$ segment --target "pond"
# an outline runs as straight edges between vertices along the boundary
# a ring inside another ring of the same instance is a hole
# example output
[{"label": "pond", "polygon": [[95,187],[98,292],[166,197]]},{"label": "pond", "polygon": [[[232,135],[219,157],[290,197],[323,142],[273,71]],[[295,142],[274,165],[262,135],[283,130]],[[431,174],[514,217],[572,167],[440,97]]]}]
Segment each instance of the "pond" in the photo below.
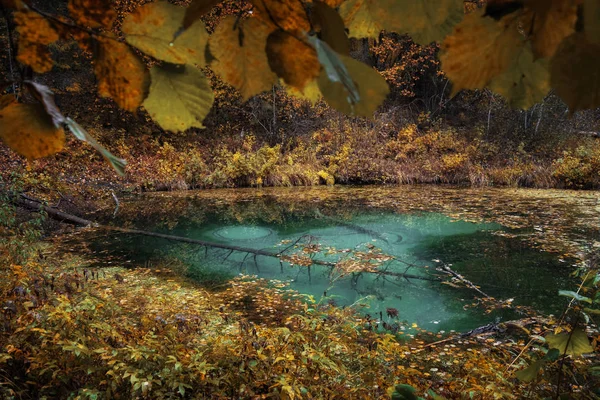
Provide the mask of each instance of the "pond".
[{"label": "pond", "polygon": [[[480,293],[441,271],[444,265],[479,287],[481,292],[515,306],[527,306],[548,314],[561,312],[567,300],[557,295],[559,289],[572,289],[577,282],[570,276],[578,262],[578,254],[599,244],[600,211],[598,194],[593,192],[546,191],[503,189],[466,189],[437,186],[411,186],[407,187],[339,187],[219,190],[153,194],[123,199],[117,218],[107,218],[106,223],[153,231],[232,246],[313,258],[328,263],[366,258],[384,273],[338,273],[329,265],[292,265],[275,257],[205,247],[137,235],[114,234],[93,239],[89,245],[97,253],[134,266],[146,266],[156,261],[176,260],[186,266],[185,273],[202,284],[218,284],[241,274],[288,282],[290,288],[312,297],[314,301],[355,307],[362,313],[397,324],[403,331],[416,326],[432,331],[467,330],[492,322],[519,317],[518,307],[489,310],[473,306]],[[388,309],[398,310],[398,316],[388,316]]]}]

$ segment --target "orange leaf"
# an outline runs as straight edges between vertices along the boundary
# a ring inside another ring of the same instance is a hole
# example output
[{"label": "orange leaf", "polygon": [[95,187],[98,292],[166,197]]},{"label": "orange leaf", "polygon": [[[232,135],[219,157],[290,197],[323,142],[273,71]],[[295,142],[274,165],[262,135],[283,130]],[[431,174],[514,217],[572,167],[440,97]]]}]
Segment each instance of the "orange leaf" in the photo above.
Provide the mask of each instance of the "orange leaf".
[{"label": "orange leaf", "polygon": [[191,26],[194,22],[198,20],[204,15],[208,13],[212,8],[218,4],[222,0],[193,0],[186,10],[185,17],[183,23],[183,28],[186,29]]},{"label": "orange leaf", "polygon": [[50,53],[46,46],[54,42],[59,39],[59,35],[46,19],[33,11],[19,11],[14,13],[14,20],[17,25],[16,29],[20,35],[19,40],[19,45],[17,58],[19,62],[28,65],[37,73],[44,73],[52,70],[53,62]]},{"label": "orange leaf", "polygon": [[6,107],[12,103],[14,103],[17,101],[14,95],[10,94],[8,95],[4,95],[0,96],[0,110],[4,109]]},{"label": "orange leaf", "polygon": [[[13,150],[29,159],[34,159],[50,155],[62,150],[65,140],[64,130],[60,128],[57,129],[43,107],[38,104],[21,104],[13,102],[0,110],[0,138]],[[8,100],[3,97],[1,102]]]},{"label": "orange leaf", "polygon": [[244,100],[263,91],[268,90],[278,81],[277,77],[271,70],[264,50],[266,46],[268,35],[273,29],[255,17],[237,23],[237,18],[233,16],[228,16],[220,23],[209,40],[211,52],[215,58],[211,65],[213,69],[222,79],[236,88],[240,91]]},{"label": "orange leaf", "polygon": [[329,7],[336,8],[340,6],[345,0],[323,0],[323,3],[327,4]]},{"label": "orange leaf", "polygon": [[18,10],[20,10],[24,8],[24,3],[20,0],[0,0],[0,6],[7,8]]},{"label": "orange leaf", "polygon": [[295,34],[300,35],[310,32],[311,28],[304,6],[300,0],[252,0],[252,3],[258,11],[257,16],[269,24],[273,24],[277,27]]},{"label": "orange leaf", "polygon": [[94,67],[96,75],[98,79],[98,91],[101,96],[112,98],[123,109],[129,111],[134,111],[140,106],[144,99],[146,94],[148,83],[148,75],[144,65],[141,61],[131,50],[126,44],[103,37],[98,37],[98,49]]},{"label": "orange leaf", "polygon": [[111,28],[117,16],[116,11],[112,8],[110,0],[69,0],[68,8],[71,15],[80,24],[94,28],[98,28],[102,27],[107,28]]},{"label": "orange leaf", "polygon": [[286,32],[281,30],[277,30],[269,35],[266,48],[269,64],[272,70],[289,85],[297,89],[302,90],[311,81],[318,76],[321,68],[316,52],[314,48]]},{"label": "orange leaf", "polygon": [[575,27],[577,20],[577,0],[528,0],[526,3],[526,10],[522,18],[523,24],[523,30],[531,35],[532,46],[535,57],[543,58],[553,56],[561,42],[567,37],[575,32]]},{"label": "orange leaf", "polygon": [[516,19],[508,16],[499,21],[482,15],[483,11],[466,15],[463,21],[455,27],[454,32],[444,40],[440,57],[442,68],[453,84],[453,92],[455,93],[462,89],[473,89],[485,87],[492,79],[505,71],[511,64],[522,47],[523,39],[514,23]]}]

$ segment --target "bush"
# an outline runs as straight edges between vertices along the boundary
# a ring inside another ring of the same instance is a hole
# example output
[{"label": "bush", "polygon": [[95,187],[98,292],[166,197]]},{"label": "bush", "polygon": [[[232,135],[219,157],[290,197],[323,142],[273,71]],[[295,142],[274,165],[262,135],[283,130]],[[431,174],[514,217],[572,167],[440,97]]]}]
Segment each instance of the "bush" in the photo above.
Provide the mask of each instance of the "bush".
[{"label": "bush", "polygon": [[600,183],[600,144],[593,147],[587,146],[580,146],[573,150],[564,151],[562,157],[554,161],[552,175],[561,182],[565,187],[574,188],[586,188],[597,187]]}]

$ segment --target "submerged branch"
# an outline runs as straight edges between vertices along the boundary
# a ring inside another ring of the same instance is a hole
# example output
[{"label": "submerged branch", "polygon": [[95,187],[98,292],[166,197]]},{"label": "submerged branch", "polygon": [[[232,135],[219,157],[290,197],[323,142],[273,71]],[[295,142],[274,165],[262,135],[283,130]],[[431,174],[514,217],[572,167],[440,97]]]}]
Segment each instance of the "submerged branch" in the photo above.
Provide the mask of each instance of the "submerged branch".
[{"label": "submerged branch", "polygon": [[486,298],[492,298],[488,294],[484,293],[481,289],[470,281],[465,278],[450,268],[450,266],[446,264],[443,264],[439,269],[444,272],[465,284],[470,289],[474,290]]}]

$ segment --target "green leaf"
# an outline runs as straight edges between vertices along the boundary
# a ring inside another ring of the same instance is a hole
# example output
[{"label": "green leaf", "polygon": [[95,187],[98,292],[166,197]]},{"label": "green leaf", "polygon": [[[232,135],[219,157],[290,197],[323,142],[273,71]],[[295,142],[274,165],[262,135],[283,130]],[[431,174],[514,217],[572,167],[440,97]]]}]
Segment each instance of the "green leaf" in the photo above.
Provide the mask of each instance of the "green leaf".
[{"label": "green leaf", "polygon": [[593,349],[589,343],[587,335],[583,330],[576,328],[572,333],[565,332],[558,334],[550,334],[546,336],[547,343],[551,349],[558,349],[562,355],[563,354],[578,356],[587,353],[593,352]]},{"label": "green leaf", "polygon": [[210,110],[214,101],[214,96],[208,80],[200,70],[190,65],[180,66],[166,64],[162,66],[155,66],[150,70],[151,78],[150,92],[143,105],[152,117],[163,129],[175,132],[184,131],[193,127],[204,128],[202,122]]},{"label": "green leaf", "polygon": [[416,389],[411,386],[407,384],[400,384],[396,386],[394,391],[392,394],[392,400],[419,400],[419,397],[415,395]]},{"label": "green leaf", "polygon": [[551,348],[546,354],[544,358],[545,360],[550,361],[555,361],[559,358],[560,354],[561,354],[559,350],[555,348]]},{"label": "green leaf", "polygon": [[320,61],[323,67],[318,80],[319,88],[325,99],[330,105],[338,110],[347,114],[372,118],[375,111],[384,101],[389,93],[389,86],[383,77],[372,68],[352,58],[336,53],[325,43],[314,37],[308,38],[315,47]]},{"label": "green leaf", "polygon": [[360,102],[360,94],[346,66],[341,58],[342,56],[331,49],[328,44],[313,36],[308,36],[309,41],[316,49],[319,61],[323,67],[324,70],[329,81],[334,82],[338,82],[342,84],[348,93],[348,101],[353,104]]},{"label": "green leaf", "polygon": [[584,312],[588,313],[589,314],[596,315],[600,315],[600,309],[583,308]]},{"label": "green leaf", "polygon": [[428,395],[435,400],[444,400],[446,399],[442,396],[436,394],[433,390],[429,389],[428,391]]},{"label": "green leaf", "polygon": [[126,161],[115,156],[95,140],[95,138],[93,137],[76,122],[70,118],[66,118],[65,122],[67,127],[70,131],[76,138],[89,144],[101,154],[111,165],[119,175],[123,176],[125,172]]},{"label": "green leaf", "polygon": [[582,302],[586,302],[590,304],[592,304],[592,299],[589,298],[585,296],[583,296],[573,291],[571,291],[559,290],[559,295],[567,297],[570,297]]},{"label": "green leaf", "polygon": [[57,106],[54,100],[54,93],[46,85],[40,84],[36,82],[30,81],[25,81],[24,84],[29,90],[32,95],[43,105],[47,113],[52,119],[55,128],[60,128],[65,121],[65,118]]},{"label": "green leaf", "polygon": [[515,376],[522,382],[530,382],[535,380],[540,370],[546,362],[546,361],[542,359],[534,362],[526,368],[515,372]]},{"label": "green leaf", "polygon": [[128,43],[149,55],[160,60],[176,64],[191,64],[202,66],[206,64],[205,56],[208,34],[202,21],[196,21],[188,28],[182,32],[186,12],[185,8],[176,6],[163,1],[146,4],[138,8],[124,20],[122,29]]}]

